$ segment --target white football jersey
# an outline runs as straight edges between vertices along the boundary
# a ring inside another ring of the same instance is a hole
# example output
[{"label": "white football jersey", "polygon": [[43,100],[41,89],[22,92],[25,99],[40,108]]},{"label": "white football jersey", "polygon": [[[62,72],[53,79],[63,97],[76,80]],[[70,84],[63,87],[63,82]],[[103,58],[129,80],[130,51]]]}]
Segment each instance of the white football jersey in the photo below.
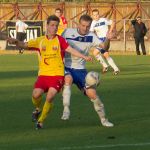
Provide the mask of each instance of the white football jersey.
[{"label": "white football jersey", "polygon": [[97,20],[93,20],[90,28],[90,31],[94,32],[94,30],[99,38],[103,38],[106,37],[108,30],[108,26],[112,24],[112,20],[108,20],[107,18],[100,18],[100,19],[96,21]]},{"label": "white football jersey", "polygon": [[25,30],[28,26],[28,25],[20,20],[19,19],[16,23],[16,26],[18,26],[18,31],[16,32],[25,32]]},{"label": "white football jersey", "polygon": [[[78,29],[76,28],[69,28],[65,30],[62,35],[68,42],[70,46],[86,56],[88,56],[89,52],[92,47],[96,47],[100,45],[100,43],[102,43],[94,33],[90,32],[86,35],[81,35],[78,33]],[[71,54],[66,52],[65,57],[65,66],[69,68],[81,69],[85,69],[85,65],[86,61],[82,58],[77,57],[72,55]]]}]

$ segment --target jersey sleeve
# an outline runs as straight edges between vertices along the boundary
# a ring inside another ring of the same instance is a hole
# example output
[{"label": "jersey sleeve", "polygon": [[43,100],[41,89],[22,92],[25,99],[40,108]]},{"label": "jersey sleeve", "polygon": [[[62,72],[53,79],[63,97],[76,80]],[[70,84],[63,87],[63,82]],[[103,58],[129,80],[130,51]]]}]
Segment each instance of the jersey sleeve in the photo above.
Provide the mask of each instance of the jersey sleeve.
[{"label": "jersey sleeve", "polygon": [[131,20],[131,24],[134,26],[136,24],[136,20]]},{"label": "jersey sleeve", "polygon": [[112,20],[110,20],[106,19],[105,21],[107,25],[111,25],[112,24]]},{"label": "jersey sleeve", "polygon": [[19,22],[17,20],[16,25],[17,26],[18,26]]},{"label": "jersey sleeve", "polygon": [[29,40],[27,44],[29,49],[31,50],[35,50],[39,51],[40,50],[39,47],[39,42],[38,38],[30,40]]},{"label": "jersey sleeve", "polygon": [[62,15],[61,19],[63,23],[63,24],[67,24],[67,21],[65,17],[63,16]]},{"label": "jersey sleeve", "polygon": [[58,37],[60,44],[61,49],[63,50],[67,49],[67,48],[69,45],[67,41],[66,42],[66,38],[65,40],[62,36],[58,36]]}]

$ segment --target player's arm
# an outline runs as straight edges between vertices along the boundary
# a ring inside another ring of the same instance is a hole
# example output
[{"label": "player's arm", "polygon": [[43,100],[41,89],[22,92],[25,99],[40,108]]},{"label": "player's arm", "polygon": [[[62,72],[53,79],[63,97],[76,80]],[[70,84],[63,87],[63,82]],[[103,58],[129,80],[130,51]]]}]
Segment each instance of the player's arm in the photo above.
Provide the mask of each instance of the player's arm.
[{"label": "player's arm", "polygon": [[110,26],[109,33],[113,33],[112,32],[115,27],[115,22],[113,20],[112,23]]},{"label": "player's arm", "polygon": [[134,26],[136,24],[136,20],[134,19],[135,20],[131,20],[131,24]]},{"label": "player's arm", "polygon": [[66,49],[67,52],[70,53],[75,56],[78,57],[85,59],[87,61],[92,61],[92,57],[90,56],[86,56],[82,54],[76,50],[74,49],[70,46],[69,45]]},{"label": "player's arm", "polygon": [[16,25],[16,32],[18,32],[18,25]]},{"label": "player's arm", "polygon": [[107,34],[107,39],[111,39],[115,36],[114,35],[113,31],[115,27],[115,22],[112,20],[108,20],[107,23],[110,27],[110,28]]},{"label": "player's arm", "polygon": [[28,49],[28,47],[27,43],[23,42],[13,38],[7,38],[7,41],[11,44],[15,44],[17,47],[25,49]]}]

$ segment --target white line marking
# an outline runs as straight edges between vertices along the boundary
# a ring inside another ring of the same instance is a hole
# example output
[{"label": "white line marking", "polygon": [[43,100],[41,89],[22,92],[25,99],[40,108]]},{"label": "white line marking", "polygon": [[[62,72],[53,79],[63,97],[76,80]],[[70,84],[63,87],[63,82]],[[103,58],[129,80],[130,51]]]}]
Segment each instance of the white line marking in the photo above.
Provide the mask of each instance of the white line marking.
[{"label": "white line marking", "polygon": [[85,146],[71,147],[63,147],[58,149],[61,150],[66,150],[81,149],[86,149],[101,148],[109,148],[118,147],[122,147],[133,146],[131,147],[136,146],[145,146],[150,145],[150,143],[137,143],[133,144],[120,144],[106,145],[97,145]]}]

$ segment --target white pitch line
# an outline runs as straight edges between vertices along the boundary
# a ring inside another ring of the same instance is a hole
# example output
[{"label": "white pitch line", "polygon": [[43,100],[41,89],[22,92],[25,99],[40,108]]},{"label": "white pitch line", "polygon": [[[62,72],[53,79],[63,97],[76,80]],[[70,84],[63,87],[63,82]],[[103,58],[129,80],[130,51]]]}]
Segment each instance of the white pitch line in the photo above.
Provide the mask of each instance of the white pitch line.
[{"label": "white pitch line", "polygon": [[145,146],[150,145],[150,143],[137,143],[133,144],[119,144],[105,145],[98,145],[84,146],[70,147],[63,147],[58,149],[61,150],[66,150],[81,149],[86,149],[101,148],[109,148],[118,147],[122,147],[133,146],[131,147],[136,146]]}]

